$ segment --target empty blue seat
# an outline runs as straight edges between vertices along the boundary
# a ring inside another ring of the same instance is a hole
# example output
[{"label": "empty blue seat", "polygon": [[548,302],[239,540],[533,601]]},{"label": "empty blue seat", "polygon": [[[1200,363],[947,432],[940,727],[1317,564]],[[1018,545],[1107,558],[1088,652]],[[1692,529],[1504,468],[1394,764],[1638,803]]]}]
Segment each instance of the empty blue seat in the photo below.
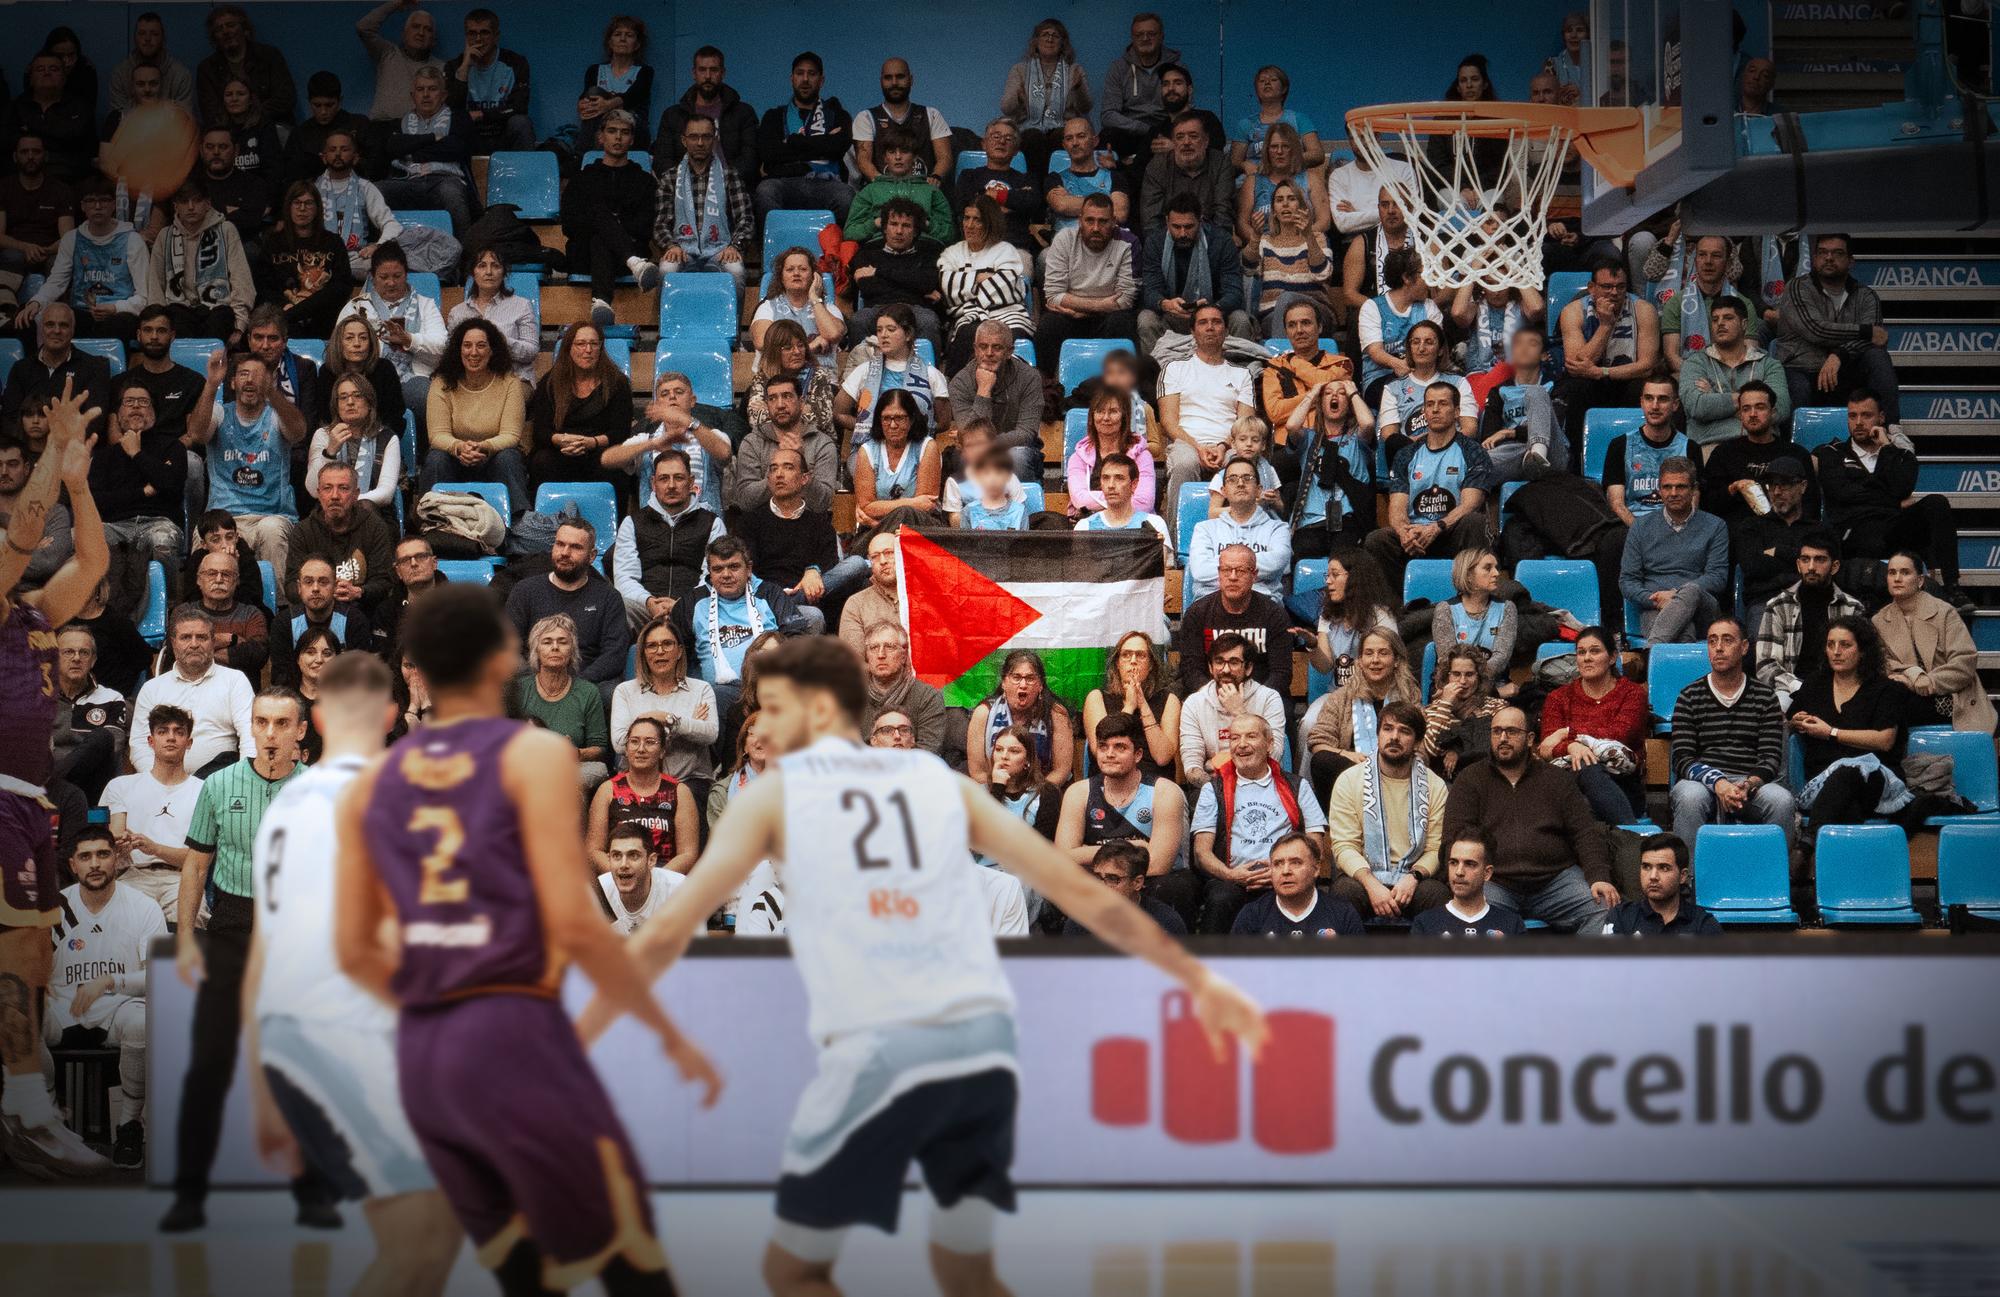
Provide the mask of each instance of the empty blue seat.
[{"label": "empty blue seat", "polygon": [[537,513],[560,514],[572,503],[578,513],[594,528],[596,555],[600,560],[613,544],[618,523],[615,488],[609,482],[585,481],[581,482],[545,482],[537,490],[534,507]]},{"label": "empty blue seat", "polygon": [[1912,907],[1908,842],[1903,830],[1892,823],[1821,826],[1816,837],[1814,864],[1816,895],[1823,922],[1830,926],[1920,924],[1922,916]]},{"label": "empty blue seat", "polygon": [[1072,409],[1065,412],[1062,462],[1065,466],[1069,458],[1084,439],[1087,432],[1088,422],[1088,411],[1083,409]]},{"label": "empty blue seat", "polygon": [[738,291],[734,278],[727,274],[681,273],[663,277],[659,291],[659,326],[663,338],[707,337],[733,345],[738,323]]},{"label": "empty blue seat", "polygon": [[1597,408],[1586,411],[1584,441],[1584,477],[1602,483],[1606,456],[1611,441],[1619,435],[1637,435],[1643,425],[1643,413],[1635,408]]},{"label": "empty blue seat", "polygon": [[[1590,279],[1589,273],[1582,271],[1566,271],[1551,274],[1547,281],[1546,301],[1551,321],[1580,293],[1586,289]],[[1553,322],[1550,330],[1554,332]]]},{"label": "empty blue seat", "polygon": [[483,559],[438,559],[437,564],[438,571],[448,582],[484,585],[490,584],[494,573],[495,560]]},{"label": "empty blue seat", "polygon": [[125,349],[123,343],[115,338],[79,338],[74,339],[72,344],[75,350],[104,358],[107,362],[110,374],[114,377],[125,370]]},{"label": "empty blue seat", "polygon": [[317,364],[324,364],[325,340],[317,338],[289,338],[287,344],[290,351],[294,354]]},{"label": "empty blue seat", "polygon": [[257,560],[263,587],[263,602],[267,611],[274,612],[278,601],[278,588],[277,575],[272,564],[266,560]]},{"label": "empty blue seat", "polygon": [[505,278],[505,286],[530,304],[537,330],[541,327],[542,318],[540,284],[538,275],[532,271],[511,269]]},{"label": "empty blue seat", "polygon": [[1300,559],[1294,565],[1292,589],[1295,594],[1303,594],[1324,590],[1326,585],[1328,562],[1325,558]]},{"label": "empty blue seat", "polygon": [[[970,169],[985,168],[988,164],[988,155],[982,148],[961,152],[956,159],[954,177]],[[1010,165],[1011,170],[1025,174],[1027,170],[1024,155],[1017,152]],[[1067,162],[1066,152],[1064,157]]]},{"label": "empty blue seat", "polygon": [[1974,822],[1961,819],[1945,826],[1939,834],[1937,865],[1938,900],[1941,907],[1963,905],[1986,918],[2000,918],[2000,820]]},{"label": "empty blue seat", "polygon": [[1515,576],[1533,598],[1553,607],[1569,611],[1586,625],[1597,625],[1601,614],[1598,574],[1594,565],[1583,561],[1566,559],[1530,559],[1517,564]]},{"label": "empty blue seat", "polygon": [[504,522],[512,519],[510,493],[503,482],[438,482],[434,489],[441,492],[477,495],[488,502],[500,515]]},{"label": "empty blue seat", "polygon": [[1059,382],[1065,393],[1071,392],[1084,382],[1101,374],[1104,357],[1115,351],[1134,351],[1133,343],[1120,339],[1090,339],[1072,338],[1063,342],[1059,356]]},{"label": "empty blue seat", "polygon": [[406,409],[400,443],[403,475],[414,479],[419,473],[418,451],[413,410]]},{"label": "empty blue seat", "polygon": [[[628,159],[643,170],[651,172],[653,164],[653,157],[650,151],[633,149],[628,152]],[[603,150],[590,150],[584,154],[580,165],[586,167],[604,158]]]},{"label": "empty blue seat", "polygon": [[1799,917],[1790,905],[1788,850],[1782,828],[1773,824],[1711,824],[1700,827],[1694,847],[1693,876],[1696,903],[1712,912],[1723,924],[1798,924]]},{"label": "empty blue seat", "polygon": [[1627,639],[1627,647],[1636,650],[1643,650],[1649,642],[1642,632],[1642,611],[1639,605],[1628,599],[1623,601],[1624,615],[1624,629]]},{"label": "empty blue seat", "polygon": [[1684,687],[1706,674],[1709,668],[1706,643],[1653,645],[1648,652],[1647,682],[1649,710],[1662,718],[1655,731],[1663,734],[1671,731],[1671,719],[1677,698]]},{"label": "empty blue seat", "polygon": [[449,213],[439,209],[397,209],[392,212],[398,223],[405,227],[421,227],[452,235],[453,229]]},{"label": "empty blue seat", "polygon": [[1015,339],[1012,354],[1031,365],[1037,364],[1037,353],[1032,339]]},{"label": "empty blue seat", "polygon": [[159,561],[153,561],[148,564],[146,595],[146,602],[137,621],[137,630],[145,641],[156,648],[164,641],[166,630],[167,598],[167,586],[165,569]]},{"label": "empty blue seat", "polygon": [[413,292],[429,298],[442,309],[442,284],[438,275],[431,272],[410,272],[407,277],[409,285]]},{"label": "empty blue seat", "polygon": [[733,398],[733,384],[731,362],[727,354],[711,350],[697,350],[689,346],[663,347],[656,355],[656,375],[666,370],[675,370],[686,374],[692,383],[697,403],[726,408],[731,405]]},{"label": "empty blue seat", "polygon": [[559,215],[560,181],[555,154],[541,151],[500,151],[490,155],[486,186],[486,205],[515,204],[521,219],[529,221],[553,220]]},{"label": "empty blue seat", "polygon": [[1845,407],[1814,407],[1797,408],[1793,413],[1793,442],[1800,449],[1809,453],[1817,448],[1845,438],[1849,434]]},{"label": "empty blue seat", "polygon": [[17,338],[0,338],[0,384],[4,384],[14,365],[24,358],[25,350],[23,342]]},{"label": "empty blue seat", "polygon": [[789,247],[803,247],[817,258],[819,254],[819,234],[827,225],[835,223],[835,214],[827,209],[772,210],[766,218],[763,242],[763,258],[767,266]]},{"label": "empty blue seat", "polygon": [[1403,585],[1403,600],[1405,604],[1421,599],[1440,604],[1457,596],[1457,591],[1452,582],[1452,561],[1448,559],[1412,559],[1406,566]]},{"label": "empty blue seat", "polygon": [[225,340],[213,338],[175,338],[170,345],[169,358],[173,363],[187,367],[198,373],[204,373],[210,356],[216,351],[226,349]]},{"label": "empty blue seat", "polygon": [[1185,567],[1196,526],[1208,517],[1207,486],[1204,480],[1182,483],[1176,503],[1177,554],[1181,563]]},{"label": "empty blue seat", "polygon": [[[1910,754],[1925,753],[1948,755],[1953,758],[1953,781],[1956,793],[1973,804],[1980,813],[1989,814],[2000,810],[2000,769],[1990,735],[1960,731],[1940,726],[1927,726],[1910,729],[1907,750]],[[1965,817],[1933,817],[1934,824],[1962,821]]]}]

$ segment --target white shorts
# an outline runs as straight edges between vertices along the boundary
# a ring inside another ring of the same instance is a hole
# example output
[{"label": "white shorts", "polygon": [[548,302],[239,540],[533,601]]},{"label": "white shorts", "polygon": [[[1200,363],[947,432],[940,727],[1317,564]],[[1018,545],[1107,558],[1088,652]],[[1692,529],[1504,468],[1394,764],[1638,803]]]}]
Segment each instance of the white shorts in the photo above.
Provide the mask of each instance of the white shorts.
[{"label": "white shorts", "polygon": [[435,1182],[401,1104],[394,1037],[384,1031],[305,1022],[286,1015],[270,1015],[259,1019],[261,1062],[275,1098],[305,1157],[349,1199],[380,1198],[435,1188]]},{"label": "white shorts", "polygon": [[118,879],[120,887],[128,887],[146,896],[160,906],[169,924],[178,923],[177,909],[181,875],[178,869],[135,865],[120,875]]}]

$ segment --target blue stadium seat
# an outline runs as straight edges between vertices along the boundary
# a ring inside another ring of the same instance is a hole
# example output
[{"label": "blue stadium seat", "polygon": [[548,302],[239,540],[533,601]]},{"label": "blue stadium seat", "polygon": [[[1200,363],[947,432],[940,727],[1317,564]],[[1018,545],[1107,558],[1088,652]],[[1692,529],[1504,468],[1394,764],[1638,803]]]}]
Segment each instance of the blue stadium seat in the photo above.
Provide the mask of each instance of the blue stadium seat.
[{"label": "blue stadium seat", "polygon": [[503,482],[440,482],[433,488],[439,492],[472,494],[483,498],[499,512],[503,520],[512,521],[510,492]]},{"label": "blue stadium seat", "polygon": [[137,622],[138,632],[146,642],[156,648],[164,641],[166,631],[167,587],[165,568],[157,561],[148,563],[146,600]]},{"label": "blue stadium seat", "polygon": [[1655,645],[1648,651],[1647,684],[1649,709],[1662,718],[1656,726],[1655,733],[1669,734],[1675,702],[1682,688],[1703,676],[1709,668],[1705,643]]},{"label": "blue stadium seat", "polygon": [[1060,174],[1069,172],[1073,167],[1066,151],[1059,148],[1051,155],[1048,165],[1049,172],[1053,174]]},{"label": "blue stadium seat", "polygon": [[1432,701],[1432,684],[1437,668],[1438,655],[1436,643],[1433,639],[1425,644],[1421,661],[1421,674],[1419,682],[1423,700],[1426,706]]},{"label": "blue stadium seat", "polygon": [[268,612],[276,612],[278,586],[277,575],[272,564],[266,560],[258,560],[264,595],[264,606]]},{"label": "blue stadium seat", "polygon": [[1031,365],[1037,364],[1037,353],[1032,339],[1015,339],[1012,354]]},{"label": "blue stadium seat", "polygon": [[1628,599],[1623,601],[1624,613],[1624,629],[1627,640],[1627,647],[1636,650],[1642,650],[1647,647],[1648,641],[1642,632],[1642,611],[1639,605]]},{"label": "blue stadium seat", "polygon": [[929,339],[920,337],[913,343],[913,349],[924,364],[934,368],[937,363],[935,349]]},{"label": "blue stadium seat", "polygon": [[1610,442],[1619,435],[1637,435],[1643,424],[1643,415],[1637,408],[1597,408],[1586,411],[1584,442],[1584,476],[1594,482],[1602,482],[1606,456]]},{"label": "blue stadium seat", "polygon": [[1900,826],[1878,823],[1854,825],[1825,825],[1818,830],[1814,858],[1816,896],[1823,922],[1830,926],[1920,924],[1922,916],[1912,907],[1908,839]]},{"label": "blue stadium seat", "polygon": [[1773,824],[1711,824],[1700,827],[1694,847],[1693,876],[1696,903],[1712,912],[1723,924],[1797,924],[1800,918],[1791,906],[1789,887],[1789,861],[1783,829]]},{"label": "blue stadium seat", "polygon": [[294,354],[317,364],[324,364],[325,340],[317,338],[289,338],[287,344],[290,351]]},{"label": "blue stadium seat", "polygon": [[494,572],[496,560],[482,559],[461,560],[439,559],[437,563],[438,572],[450,583],[490,585]]},{"label": "blue stadium seat", "polygon": [[[695,349],[700,345],[692,339],[663,340],[661,349],[656,353],[655,375],[666,370],[676,370],[687,374],[693,386],[697,403],[726,408],[733,403],[733,381],[729,356],[721,351]],[[670,341],[678,345],[670,347],[666,344]]]},{"label": "blue stadium seat", "polygon": [[[1274,356],[1289,353],[1292,345],[1284,336],[1265,340],[1264,345],[1268,353]],[[1322,350],[1334,354],[1339,354],[1340,350],[1337,339],[1322,336],[1318,341]]]},{"label": "blue stadium seat", "polygon": [[577,512],[595,529],[596,556],[601,560],[613,544],[618,523],[615,488],[608,482],[586,481],[582,482],[545,482],[537,490],[534,507],[537,513],[558,514],[564,512],[567,505],[574,504]]},{"label": "blue stadium seat", "polygon": [[1556,640],[1545,642],[1537,646],[1535,657],[1536,664],[1552,658],[1573,654],[1577,646],[1572,641]]},{"label": "blue stadium seat", "polygon": [[[1973,804],[1982,815],[2000,811],[2000,770],[1991,736],[1972,732],[1963,732],[1940,726],[1923,726],[1909,730],[1907,750],[1910,754],[1923,753],[1950,755],[1953,759],[1953,780],[1956,793]],[[1933,817],[1931,823],[1939,825],[1963,822],[1967,817]]]},{"label": "blue stadium seat", "polygon": [[[988,164],[988,154],[982,149],[962,151],[958,156],[955,165],[954,178],[968,169],[983,168]],[[1017,152],[1011,163],[1011,170],[1025,174],[1027,170],[1024,155]]]},{"label": "blue stadium seat", "polygon": [[1207,485],[1205,481],[1183,482],[1176,504],[1177,552],[1182,567],[1186,564],[1196,526],[1207,518]]},{"label": "blue stadium seat", "polygon": [[1813,407],[1797,408],[1793,413],[1793,442],[1799,449],[1809,453],[1819,447],[1844,438],[1849,434],[1845,407]]},{"label": "blue stadium seat", "polygon": [[819,255],[819,234],[824,227],[835,222],[835,213],[827,209],[772,210],[766,218],[763,242],[763,261],[768,268],[780,253],[792,246],[803,247],[817,259]]},{"label": "blue stadium seat", "polygon": [[123,372],[126,366],[124,344],[116,338],[80,338],[73,339],[73,346],[75,350],[104,358],[107,362],[110,374],[115,376]]},{"label": "blue stadium seat", "polygon": [[204,373],[210,356],[216,351],[226,349],[225,340],[213,338],[177,338],[170,344],[169,358],[173,363],[187,367],[199,374]]},{"label": "blue stadium seat", "polygon": [[1023,483],[1024,500],[1030,515],[1046,511],[1047,505],[1044,485],[1039,482]]},{"label": "blue stadium seat", "polygon": [[414,412],[406,408],[403,428],[400,438],[400,446],[403,475],[413,479],[419,475],[418,449],[415,429]]},{"label": "blue stadium seat", "polygon": [[540,284],[538,275],[534,271],[520,270],[510,270],[505,279],[506,287],[523,298],[530,304],[537,330],[541,327],[542,319]]},{"label": "blue stadium seat", "polygon": [[560,181],[555,154],[541,151],[503,151],[490,154],[485,201],[487,205],[514,204],[520,218],[527,221],[552,221],[559,215]]},{"label": "blue stadium seat", "polygon": [[[628,156],[631,162],[648,172],[652,171],[653,163],[653,154],[647,150],[629,150]],[[604,155],[602,150],[590,150],[584,154],[580,165],[586,167],[602,159]]]},{"label": "blue stadium seat", "polygon": [[659,293],[659,326],[662,337],[679,339],[708,338],[733,346],[738,320],[738,291],[733,277],[727,274],[682,273],[663,277]]},{"label": "blue stadium seat", "polygon": [[1512,497],[1526,482],[1516,480],[1503,483],[1500,492],[1500,507],[1503,517],[1509,511]]},{"label": "blue stadium seat", "polygon": [[14,365],[25,356],[25,348],[23,342],[17,338],[0,338],[0,384],[4,384]]},{"label": "blue stadium seat", "polygon": [[1586,271],[1566,271],[1552,274],[1547,279],[1546,300],[1551,332],[1555,331],[1554,321],[1564,307],[1588,286],[1590,275]]},{"label": "blue stadium seat", "polygon": [[1133,343],[1120,339],[1087,339],[1073,338],[1063,341],[1059,357],[1059,382],[1065,393],[1073,392],[1078,385],[1102,373],[1104,356],[1119,350],[1134,351]]},{"label": "blue stadium seat", "polygon": [[1302,594],[1325,590],[1328,562],[1326,558],[1299,559],[1294,565],[1292,585],[1293,594]]},{"label": "blue stadium seat", "polygon": [[447,234],[453,234],[453,229],[449,213],[440,209],[396,209],[393,213],[398,223],[405,227],[416,226],[430,229]]},{"label": "blue stadium seat", "polygon": [[412,291],[429,298],[442,309],[442,284],[438,275],[431,272],[410,272],[407,277],[408,282]]},{"label": "blue stadium seat", "polygon": [[1062,463],[1066,465],[1069,458],[1080,444],[1086,435],[1088,423],[1088,411],[1083,409],[1072,409],[1065,413]]},{"label": "blue stadium seat", "polygon": [[1582,561],[1562,559],[1522,560],[1516,567],[1515,576],[1533,598],[1551,606],[1569,611],[1586,625],[1597,625],[1601,614],[1598,575],[1594,565]]},{"label": "blue stadium seat", "polygon": [[2000,919],[2000,820],[1977,822],[1961,820],[1945,826],[1939,836],[1937,866],[1938,901],[1941,907],[1964,905],[1983,918]]},{"label": "blue stadium seat", "polygon": [[1402,596],[1405,605],[1422,598],[1435,604],[1444,602],[1456,597],[1457,591],[1452,582],[1452,559],[1413,559],[1406,565]]}]

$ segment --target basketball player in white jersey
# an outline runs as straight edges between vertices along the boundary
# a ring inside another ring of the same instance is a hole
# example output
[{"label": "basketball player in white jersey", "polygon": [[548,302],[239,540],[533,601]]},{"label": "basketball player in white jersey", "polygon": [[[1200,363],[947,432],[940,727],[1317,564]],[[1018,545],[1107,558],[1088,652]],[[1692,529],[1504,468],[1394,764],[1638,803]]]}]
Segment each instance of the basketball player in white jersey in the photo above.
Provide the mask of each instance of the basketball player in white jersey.
[{"label": "basketball player in white jersey", "polygon": [[[830,636],[789,640],[759,661],[759,728],[783,757],[731,800],[702,858],[663,909],[632,938],[641,970],[654,977],[683,952],[692,934],[765,857],[780,861],[787,932],[810,1002],[809,1032],[820,1047],[818,1075],[801,1100],[786,1144],[764,1277],[779,1296],[837,1293],[831,1276],[848,1227],[865,1223],[893,1232],[909,1163],[917,1161],[936,1203],[930,1239],[932,1271],[949,1297],[1004,1293],[992,1261],[994,1209],[1013,1209],[1011,1165],[1016,1099],[1014,997],[1002,971],[973,852],[990,856],[1117,948],[1150,961],[1189,988],[1199,1020],[1219,1055],[1225,1034],[1241,1037],[1254,1055],[1267,1035],[1262,1013],[1248,997],[1193,958],[1140,909],[1097,882],[980,788],[927,752],[863,748],[857,726],[868,695],[853,650]],[[579,1024],[588,1039],[611,1015],[593,1005]]]},{"label": "basketball player in white jersey", "polygon": [[463,1240],[457,1220],[433,1178],[399,1097],[394,1011],[347,978],[338,967],[333,942],[336,802],[357,772],[381,750],[396,713],[387,666],[370,653],[342,652],[324,670],[312,720],[323,741],[322,759],[289,784],[268,807],[255,841],[256,917],[243,991],[257,1147],[273,1168],[295,1176],[307,1160],[347,1199],[359,1199],[376,1244],[376,1256],[354,1287],[357,1297],[413,1297],[441,1292]]}]

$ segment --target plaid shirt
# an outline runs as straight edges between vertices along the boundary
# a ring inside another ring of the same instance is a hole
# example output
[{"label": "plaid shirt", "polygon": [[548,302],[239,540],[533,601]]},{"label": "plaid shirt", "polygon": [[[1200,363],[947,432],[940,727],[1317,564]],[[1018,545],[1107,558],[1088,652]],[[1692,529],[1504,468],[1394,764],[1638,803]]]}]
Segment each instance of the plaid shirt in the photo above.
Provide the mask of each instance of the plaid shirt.
[{"label": "plaid shirt", "polygon": [[[746,256],[752,248],[756,230],[755,213],[750,195],[734,169],[726,166],[722,169],[725,183],[725,206],[731,233],[731,244]],[[661,251],[679,244],[674,229],[679,166],[663,164],[659,173],[653,239],[655,249]],[[696,170],[689,164],[694,186],[690,207],[699,215],[708,178],[707,172]]]},{"label": "plaid shirt", "polygon": [[[1760,681],[1784,693],[1797,692],[1800,682],[1795,671],[1803,649],[1804,613],[1798,595],[1799,587],[1796,583],[1777,594],[1767,603],[1755,644],[1754,675]],[[1866,616],[1864,604],[1835,586],[1827,612],[1828,622],[1843,616]]]}]

